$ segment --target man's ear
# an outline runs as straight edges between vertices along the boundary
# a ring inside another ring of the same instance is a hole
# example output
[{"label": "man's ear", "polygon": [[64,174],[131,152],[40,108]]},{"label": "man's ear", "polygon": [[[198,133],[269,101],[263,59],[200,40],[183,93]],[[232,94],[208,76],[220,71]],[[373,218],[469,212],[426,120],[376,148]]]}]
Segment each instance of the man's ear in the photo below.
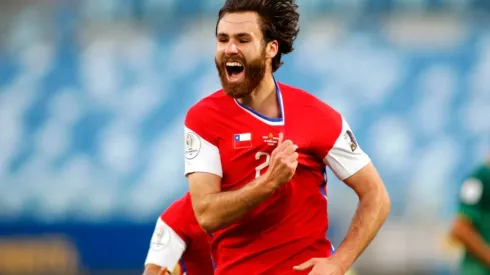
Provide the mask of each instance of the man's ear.
[{"label": "man's ear", "polygon": [[274,40],[270,42],[266,45],[266,58],[274,58],[277,54],[279,50],[279,45],[277,41],[278,40]]}]

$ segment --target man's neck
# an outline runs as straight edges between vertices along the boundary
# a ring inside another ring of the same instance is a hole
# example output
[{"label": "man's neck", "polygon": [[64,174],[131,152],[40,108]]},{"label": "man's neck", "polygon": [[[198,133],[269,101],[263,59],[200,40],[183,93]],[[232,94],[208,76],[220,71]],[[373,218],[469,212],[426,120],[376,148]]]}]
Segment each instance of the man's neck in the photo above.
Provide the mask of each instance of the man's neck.
[{"label": "man's neck", "polygon": [[239,100],[239,102],[247,106],[262,115],[271,118],[279,118],[281,115],[280,107],[277,100],[276,91],[276,86],[272,74],[267,74],[257,88],[248,96]]}]

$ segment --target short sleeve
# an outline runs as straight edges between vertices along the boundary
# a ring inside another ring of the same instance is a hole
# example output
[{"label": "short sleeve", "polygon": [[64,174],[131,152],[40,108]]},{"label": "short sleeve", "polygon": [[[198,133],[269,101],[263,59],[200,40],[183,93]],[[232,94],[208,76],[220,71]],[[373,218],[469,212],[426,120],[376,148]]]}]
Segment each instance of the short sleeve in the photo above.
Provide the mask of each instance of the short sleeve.
[{"label": "short sleeve", "polygon": [[478,221],[481,216],[481,206],[480,202],[483,195],[484,190],[484,186],[482,182],[479,178],[475,177],[470,177],[463,183],[460,189],[459,198],[459,212],[466,217],[472,221]]},{"label": "short sleeve", "polygon": [[182,256],[186,248],[186,245],[184,241],[169,225],[160,218],[158,218],[150,243],[150,247],[145,261],[145,265],[149,264],[153,264],[173,270]]},{"label": "short sleeve", "polygon": [[368,155],[362,150],[346,120],[341,115],[340,130],[336,139],[333,145],[324,158],[324,163],[330,167],[330,168],[340,180],[344,180],[353,175],[365,166],[371,161]]},{"label": "short sleeve", "polygon": [[312,128],[316,129],[313,138],[313,146],[315,153],[335,174],[341,180],[345,180],[357,172],[371,161],[367,154],[362,150],[355,137],[349,125],[342,115],[330,106],[318,100],[312,106],[315,123]]},{"label": "short sleeve", "polygon": [[184,134],[185,150],[184,154],[185,160],[185,175],[196,172],[202,172],[214,174],[221,177],[223,175],[219,149],[218,148],[218,139],[216,134],[213,130],[212,123],[205,109],[198,106],[193,106],[186,115],[185,124],[185,130]]}]

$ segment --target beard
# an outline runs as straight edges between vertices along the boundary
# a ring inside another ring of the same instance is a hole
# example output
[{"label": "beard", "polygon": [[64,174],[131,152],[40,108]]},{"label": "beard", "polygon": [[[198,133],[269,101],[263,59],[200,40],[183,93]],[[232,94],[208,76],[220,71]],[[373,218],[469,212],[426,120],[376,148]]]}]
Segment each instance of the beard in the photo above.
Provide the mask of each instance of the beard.
[{"label": "beard", "polygon": [[[237,99],[243,98],[249,96],[252,92],[261,82],[265,75],[266,69],[265,46],[260,56],[252,60],[248,61],[238,55],[226,56],[224,54],[220,61],[215,57],[215,64],[219,74],[220,79],[223,89],[227,95]],[[230,83],[228,79],[229,74],[225,65],[228,62],[238,62],[243,65],[243,81],[235,82]]]}]

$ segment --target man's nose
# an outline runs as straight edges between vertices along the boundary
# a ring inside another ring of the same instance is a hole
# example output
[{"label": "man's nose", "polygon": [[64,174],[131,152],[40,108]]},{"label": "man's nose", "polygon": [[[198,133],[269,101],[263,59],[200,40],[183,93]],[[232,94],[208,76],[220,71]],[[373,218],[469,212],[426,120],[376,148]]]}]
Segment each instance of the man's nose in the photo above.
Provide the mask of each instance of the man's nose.
[{"label": "man's nose", "polygon": [[237,43],[231,42],[229,42],[226,46],[225,50],[225,54],[237,54],[238,52],[238,48],[236,44]]}]

